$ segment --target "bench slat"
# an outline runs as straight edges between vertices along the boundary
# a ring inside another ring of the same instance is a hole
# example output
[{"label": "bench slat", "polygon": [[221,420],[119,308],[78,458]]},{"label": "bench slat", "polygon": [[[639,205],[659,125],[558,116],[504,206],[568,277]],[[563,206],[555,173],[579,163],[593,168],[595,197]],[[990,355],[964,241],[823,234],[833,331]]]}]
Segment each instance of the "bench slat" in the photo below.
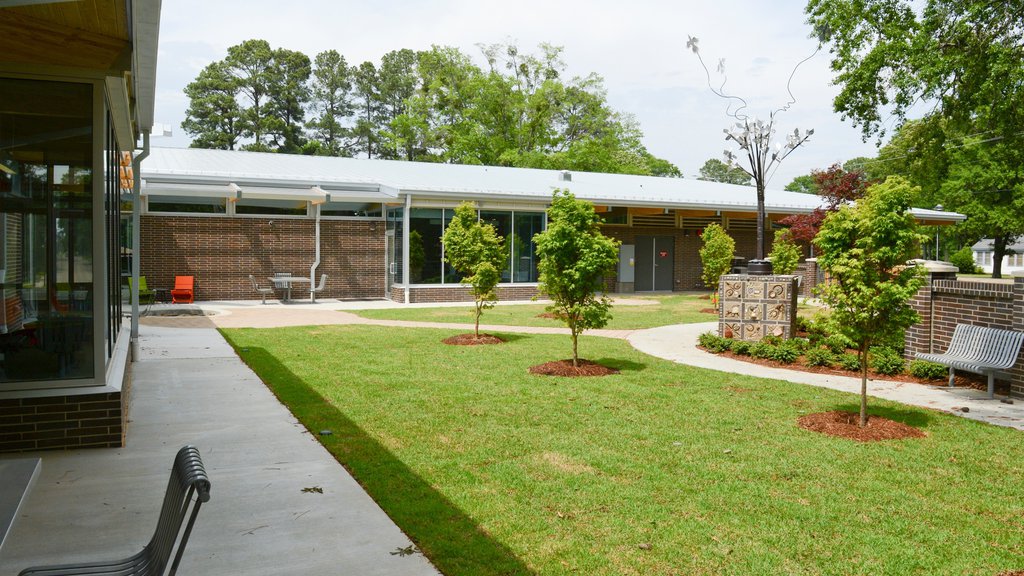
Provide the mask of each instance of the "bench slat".
[{"label": "bench slat", "polygon": [[1021,347],[1024,342],[1024,333],[1020,332],[970,325],[956,324],[953,336],[945,353],[940,354],[928,353],[917,353],[914,357],[942,364],[950,367],[950,386],[953,386],[953,372],[957,369],[988,375],[989,396],[994,397],[994,378],[995,372],[1011,368],[1016,362]]}]

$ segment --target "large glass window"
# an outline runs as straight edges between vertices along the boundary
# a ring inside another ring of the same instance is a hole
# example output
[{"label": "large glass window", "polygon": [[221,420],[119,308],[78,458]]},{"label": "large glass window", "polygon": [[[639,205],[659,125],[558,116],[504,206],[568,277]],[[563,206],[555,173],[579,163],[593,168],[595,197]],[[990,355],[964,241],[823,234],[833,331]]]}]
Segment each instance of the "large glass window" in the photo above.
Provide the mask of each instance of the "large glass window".
[{"label": "large glass window", "polygon": [[443,213],[442,209],[415,208],[410,210],[410,229],[409,236],[410,260],[410,281],[415,284],[438,284],[442,282],[442,246],[441,237],[444,230]]},{"label": "large glass window", "polygon": [[516,211],[514,215],[514,234],[511,239],[512,255],[515,282],[538,282],[536,244],[533,239],[534,235],[543,231],[544,221],[544,213],[538,212],[522,212]]},{"label": "large glass window", "polygon": [[237,200],[235,208],[236,214],[275,215],[288,215],[305,216],[307,213],[307,201],[259,199],[244,199]]},{"label": "large glass window", "polygon": [[497,235],[504,239],[504,249],[506,265],[501,269],[501,282],[511,282],[511,263],[510,258],[513,238],[512,233],[512,212],[488,211],[480,211],[480,218],[482,222],[492,224],[495,228]]},{"label": "large glass window", "polygon": [[3,244],[0,256],[3,307],[0,311],[0,389],[9,387],[12,382],[22,381],[94,378],[94,360],[93,295],[94,291],[92,161],[93,148],[92,85],[9,79],[0,79],[0,218]]},{"label": "large glass window", "polygon": [[147,196],[147,211],[152,212],[177,213],[189,213],[224,214],[226,210],[226,198],[208,197],[178,196]]},{"label": "large glass window", "polygon": [[332,202],[321,204],[321,216],[363,217],[378,218],[382,217],[382,204],[378,203],[344,202]]},{"label": "large glass window", "polygon": [[400,207],[395,208],[389,208],[387,211],[387,234],[392,240],[388,248],[393,252],[388,255],[388,268],[387,272],[389,285],[403,282],[402,262],[404,227],[404,209]]}]

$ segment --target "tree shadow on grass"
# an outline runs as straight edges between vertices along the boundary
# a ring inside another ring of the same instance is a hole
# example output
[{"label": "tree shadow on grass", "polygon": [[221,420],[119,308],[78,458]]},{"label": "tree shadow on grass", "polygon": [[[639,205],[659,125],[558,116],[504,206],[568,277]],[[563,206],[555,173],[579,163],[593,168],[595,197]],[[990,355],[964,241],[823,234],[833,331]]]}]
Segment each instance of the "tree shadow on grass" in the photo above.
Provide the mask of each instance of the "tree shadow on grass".
[{"label": "tree shadow on grass", "polygon": [[617,369],[621,372],[637,372],[645,370],[647,366],[646,364],[618,358],[599,358],[592,361],[608,367]]},{"label": "tree shadow on grass", "polygon": [[[927,428],[934,420],[934,416],[922,409],[901,408],[888,406],[880,406],[872,405],[869,401],[868,408],[868,416],[879,416],[917,428]],[[844,411],[859,414],[860,409],[860,405],[855,403],[845,403],[834,406],[832,410]]]},{"label": "tree shadow on grass", "polygon": [[[281,363],[264,348],[250,347],[240,350],[236,347],[236,352],[261,378],[269,388],[351,474],[386,513],[416,544],[441,572],[449,576],[462,575],[504,575],[533,574],[510,549],[489,537],[470,517],[410,469],[404,463]],[[318,432],[325,429],[333,431],[331,435],[321,437]]]}]

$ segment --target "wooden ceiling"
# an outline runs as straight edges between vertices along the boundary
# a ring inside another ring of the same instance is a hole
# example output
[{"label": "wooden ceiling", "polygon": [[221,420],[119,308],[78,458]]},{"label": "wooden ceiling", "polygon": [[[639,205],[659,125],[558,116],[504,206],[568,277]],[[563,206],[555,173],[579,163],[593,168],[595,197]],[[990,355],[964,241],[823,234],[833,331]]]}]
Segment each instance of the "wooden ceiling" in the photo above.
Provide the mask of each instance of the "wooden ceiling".
[{"label": "wooden ceiling", "polygon": [[115,67],[119,56],[129,48],[129,39],[126,0],[78,0],[44,3],[14,0],[0,3],[0,63],[12,63],[24,65],[46,65],[107,70]]}]

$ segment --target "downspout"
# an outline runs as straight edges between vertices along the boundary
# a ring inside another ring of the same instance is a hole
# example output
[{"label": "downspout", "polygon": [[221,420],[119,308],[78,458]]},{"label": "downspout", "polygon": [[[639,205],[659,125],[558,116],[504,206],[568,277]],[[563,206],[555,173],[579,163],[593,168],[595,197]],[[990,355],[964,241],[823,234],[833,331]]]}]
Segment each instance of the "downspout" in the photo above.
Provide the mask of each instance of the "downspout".
[{"label": "downspout", "polygon": [[410,257],[409,253],[410,247],[410,232],[409,228],[410,224],[410,214],[412,198],[412,194],[407,194],[405,198],[405,208],[403,212],[403,233],[402,237],[403,251],[402,263],[404,291],[404,304],[410,304],[410,284],[411,276],[409,271]]},{"label": "downspout", "polygon": [[132,279],[131,300],[131,327],[130,331],[131,357],[133,362],[138,361],[139,357],[139,295],[140,259],[141,254],[140,247],[141,238],[140,229],[141,199],[141,163],[150,153],[150,131],[146,129],[142,132],[143,144],[142,152],[135,156],[133,160],[133,185],[134,189],[132,211],[132,266],[131,275]]},{"label": "downspout", "polygon": [[316,270],[320,263],[320,228],[321,202],[315,203],[315,257],[310,269],[310,294],[311,302],[315,303],[316,274]]}]

